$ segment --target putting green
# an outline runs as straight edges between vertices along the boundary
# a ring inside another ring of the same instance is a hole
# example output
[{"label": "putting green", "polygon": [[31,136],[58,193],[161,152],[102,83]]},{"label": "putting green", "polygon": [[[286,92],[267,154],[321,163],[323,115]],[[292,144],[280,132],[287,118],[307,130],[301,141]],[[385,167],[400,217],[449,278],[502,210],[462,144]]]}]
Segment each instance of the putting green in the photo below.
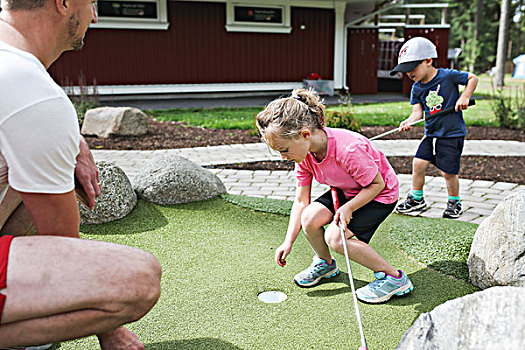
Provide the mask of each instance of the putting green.
[{"label": "putting green", "polygon": [[[286,231],[288,216],[258,212],[231,204],[219,198],[206,201],[167,207],[162,207],[140,201],[132,213],[122,220],[110,224],[82,226],[82,237],[119,243],[138,247],[150,252],[158,258],[163,269],[161,298],[152,311],[129,328],[137,333],[148,349],[226,349],[358,349],[359,335],[343,256],[335,255],[343,273],[314,288],[300,289],[292,282],[293,276],[310,264],[313,253],[302,234],[294,246],[285,268],[278,267],[273,260],[275,248],[279,246]],[[409,296],[394,299],[383,305],[359,305],[369,349],[394,349],[403,335],[420,313],[429,311],[445,301],[476,291],[472,285],[437,272],[409,257],[392,242],[388,233],[403,217],[392,215],[379,229],[371,243],[389,262],[407,272],[416,288]],[[274,290],[285,292],[289,298],[278,304],[266,304],[257,299],[258,292]],[[84,339],[62,343],[59,349],[99,349],[95,336]],[[356,289],[373,280],[371,272],[355,263],[352,266]]]}]

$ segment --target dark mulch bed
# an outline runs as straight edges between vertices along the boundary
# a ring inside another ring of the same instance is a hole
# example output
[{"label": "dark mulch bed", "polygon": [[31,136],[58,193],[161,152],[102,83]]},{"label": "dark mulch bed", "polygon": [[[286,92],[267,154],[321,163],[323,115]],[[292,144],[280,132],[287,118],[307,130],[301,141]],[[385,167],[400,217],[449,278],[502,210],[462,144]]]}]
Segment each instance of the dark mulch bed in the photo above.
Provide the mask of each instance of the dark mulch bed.
[{"label": "dark mulch bed", "polygon": [[[499,182],[507,182],[525,184],[525,170],[523,164],[523,157],[493,157],[463,156],[461,159],[461,166],[460,177],[475,180],[483,180]],[[294,170],[294,163],[286,161],[264,161],[250,163],[209,166],[211,168],[219,168],[249,170]],[[412,157],[401,156],[403,157],[388,157],[388,159],[397,174],[411,174],[412,170]],[[431,176],[441,176],[440,171],[436,168],[432,166],[427,169],[426,175]]]},{"label": "dark mulch bed", "polygon": [[[236,144],[260,142],[260,137],[247,130],[229,130],[209,129],[187,126],[181,123],[173,122],[160,122],[151,120],[147,135],[134,137],[112,137],[105,139],[100,139],[96,137],[86,136],[86,140],[92,149],[131,150],[146,150],[212,146],[230,144]],[[495,157],[463,156],[460,177],[471,179],[525,184],[525,169],[522,157]],[[474,140],[513,140],[525,142],[525,133],[518,130],[490,127],[468,127],[467,139]],[[220,166],[231,168],[241,169],[266,170],[293,169],[293,164],[285,162],[260,162],[254,163]],[[390,162],[398,174],[410,174],[412,157],[389,157]],[[411,131],[390,134],[382,139],[420,139],[423,135],[423,127],[413,127]],[[392,127],[362,127],[361,133],[369,138],[392,129]],[[430,176],[439,176],[438,170],[431,166],[426,174]]]}]

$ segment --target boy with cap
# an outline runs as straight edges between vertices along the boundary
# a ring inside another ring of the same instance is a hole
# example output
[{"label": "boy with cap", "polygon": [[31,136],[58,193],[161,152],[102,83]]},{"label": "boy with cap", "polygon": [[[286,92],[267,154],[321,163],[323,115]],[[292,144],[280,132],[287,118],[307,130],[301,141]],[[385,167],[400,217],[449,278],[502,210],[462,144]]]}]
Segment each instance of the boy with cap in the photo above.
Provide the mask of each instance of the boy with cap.
[{"label": "boy with cap", "polygon": [[[459,177],[460,159],[466,133],[466,128],[461,111],[468,108],[469,101],[477,85],[478,78],[470,73],[451,69],[435,68],[433,61],[438,58],[436,48],[430,40],[422,37],[414,37],[406,42],[401,48],[398,59],[398,64],[389,74],[394,75],[398,72],[403,72],[415,82],[412,87],[410,101],[413,106],[413,110],[410,116],[400,123],[400,132],[411,128],[410,123],[422,118],[424,112],[427,117],[444,110],[454,107],[454,111],[445,115],[425,121],[425,135],[420,144],[413,161],[413,168],[412,189],[405,201],[396,206],[396,211],[401,214],[424,210],[426,206],[423,196],[423,188],[425,180],[425,172],[429,164],[434,164],[441,172],[446,181],[448,196],[447,206],[442,216],[446,218],[458,218],[462,212],[462,207],[459,194]],[[458,84],[465,85],[465,90],[459,95]]]}]

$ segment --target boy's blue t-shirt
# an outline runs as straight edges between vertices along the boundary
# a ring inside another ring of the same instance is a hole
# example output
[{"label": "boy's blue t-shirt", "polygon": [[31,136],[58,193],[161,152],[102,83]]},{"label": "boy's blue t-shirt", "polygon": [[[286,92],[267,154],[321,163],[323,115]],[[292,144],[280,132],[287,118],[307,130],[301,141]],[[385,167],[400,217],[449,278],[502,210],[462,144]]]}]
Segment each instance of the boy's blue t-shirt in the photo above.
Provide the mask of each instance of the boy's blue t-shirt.
[{"label": "boy's blue t-shirt", "polygon": [[[458,84],[466,85],[469,73],[457,70],[439,68],[437,74],[432,80],[425,84],[416,81],[412,86],[410,102],[413,105],[420,102],[423,105],[426,118],[443,110],[454,108],[459,96]],[[460,137],[466,135],[466,128],[461,111],[456,112],[453,112],[425,121],[425,135],[429,137]]]}]

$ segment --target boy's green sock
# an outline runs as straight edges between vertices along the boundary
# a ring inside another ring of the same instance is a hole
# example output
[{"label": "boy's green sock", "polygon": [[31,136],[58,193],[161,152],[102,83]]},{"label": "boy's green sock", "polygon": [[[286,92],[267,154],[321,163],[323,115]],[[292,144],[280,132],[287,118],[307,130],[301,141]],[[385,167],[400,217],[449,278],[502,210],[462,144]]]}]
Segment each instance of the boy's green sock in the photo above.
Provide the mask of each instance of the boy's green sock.
[{"label": "boy's green sock", "polygon": [[460,196],[452,196],[448,195],[448,200],[455,200],[460,202]]},{"label": "boy's green sock", "polygon": [[423,190],[411,190],[411,196],[416,200],[421,200],[423,197]]}]

